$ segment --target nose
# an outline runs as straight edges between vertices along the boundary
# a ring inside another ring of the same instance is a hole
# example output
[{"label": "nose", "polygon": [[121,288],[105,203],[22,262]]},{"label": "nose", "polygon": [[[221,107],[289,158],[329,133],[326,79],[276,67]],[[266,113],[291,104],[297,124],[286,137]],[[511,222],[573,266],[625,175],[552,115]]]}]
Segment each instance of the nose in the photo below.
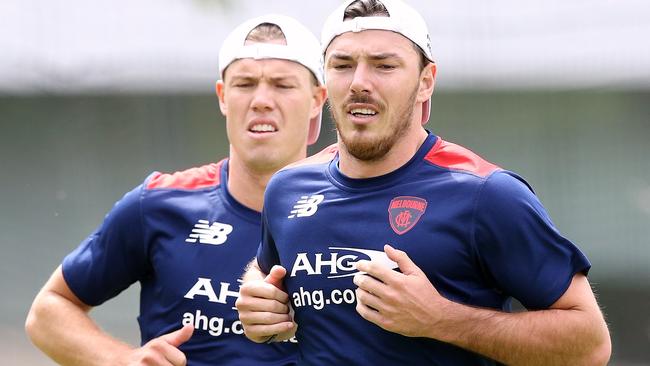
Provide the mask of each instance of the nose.
[{"label": "nose", "polygon": [[272,110],[274,106],[274,101],[272,91],[269,85],[265,83],[260,83],[254,92],[253,98],[251,103],[251,107],[254,111],[259,112],[263,112]]},{"label": "nose", "polygon": [[350,88],[353,93],[370,93],[371,88],[370,71],[369,66],[365,63],[361,62],[356,65],[354,72],[353,77]]}]

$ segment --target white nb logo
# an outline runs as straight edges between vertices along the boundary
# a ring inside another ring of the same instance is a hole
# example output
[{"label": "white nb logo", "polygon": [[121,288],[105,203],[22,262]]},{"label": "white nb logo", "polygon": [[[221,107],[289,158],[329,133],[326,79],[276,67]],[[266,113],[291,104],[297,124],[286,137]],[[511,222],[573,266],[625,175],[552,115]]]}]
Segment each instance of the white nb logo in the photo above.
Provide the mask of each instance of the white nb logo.
[{"label": "white nb logo", "polygon": [[324,199],[324,195],[318,195],[303,196],[297,201],[289,215],[288,218],[300,217],[311,216],[315,214],[318,208],[318,204],[320,204]]},{"label": "white nb logo", "polygon": [[223,244],[227,239],[227,235],[233,231],[233,227],[231,225],[215,222],[211,226],[208,220],[200,220],[195,225],[191,233],[185,241],[189,243],[196,243],[198,239],[200,244],[209,244],[216,245]]}]

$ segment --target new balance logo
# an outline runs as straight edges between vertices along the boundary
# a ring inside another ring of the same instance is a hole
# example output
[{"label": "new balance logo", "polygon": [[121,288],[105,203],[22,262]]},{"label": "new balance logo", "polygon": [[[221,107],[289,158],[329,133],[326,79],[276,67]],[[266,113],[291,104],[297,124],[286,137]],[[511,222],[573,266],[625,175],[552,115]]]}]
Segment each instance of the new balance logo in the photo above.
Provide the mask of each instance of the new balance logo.
[{"label": "new balance logo", "polygon": [[289,215],[288,218],[300,217],[311,216],[315,214],[318,208],[318,204],[320,204],[324,199],[324,195],[312,195],[310,196],[303,196],[297,201]]},{"label": "new balance logo", "polygon": [[215,222],[211,226],[208,220],[199,220],[192,230],[191,234],[189,236],[185,241],[189,243],[196,243],[197,241],[202,244],[208,244],[217,245],[225,243],[227,239],[227,235],[233,231],[233,227],[231,225]]}]

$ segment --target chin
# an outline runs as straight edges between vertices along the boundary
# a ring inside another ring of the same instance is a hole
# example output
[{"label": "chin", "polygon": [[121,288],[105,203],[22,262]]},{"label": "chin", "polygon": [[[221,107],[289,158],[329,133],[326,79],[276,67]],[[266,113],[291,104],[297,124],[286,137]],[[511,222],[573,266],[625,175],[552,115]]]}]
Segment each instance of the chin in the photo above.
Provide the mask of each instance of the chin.
[{"label": "chin", "polygon": [[392,145],[387,144],[386,140],[378,139],[365,139],[365,141],[353,141],[349,143],[344,142],[347,150],[352,156],[361,161],[374,161],[381,160],[387,153],[390,149]]},{"label": "chin", "polygon": [[293,162],[298,159],[291,159],[290,157],[268,149],[270,150],[260,151],[253,155],[249,156],[248,165],[253,169],[260,172],[264,172],[275,171]]}]

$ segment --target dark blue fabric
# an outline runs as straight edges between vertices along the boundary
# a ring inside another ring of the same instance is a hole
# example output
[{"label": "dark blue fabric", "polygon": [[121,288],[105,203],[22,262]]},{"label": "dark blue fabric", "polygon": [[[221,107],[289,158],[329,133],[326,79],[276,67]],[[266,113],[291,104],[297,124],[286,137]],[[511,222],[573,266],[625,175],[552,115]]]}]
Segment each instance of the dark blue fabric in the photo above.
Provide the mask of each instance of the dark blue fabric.
[{"label": "dark blue fabric", "polygon": [[[531,308],[546,308],[563,294],[575,272],[588,271],[590,264],[578,248],[559,234],[540,203],[523,179],[499,168],[484,176],[435,164],[426,158],[438,140],[430,134],[414,157],[399,169],[386,175],[369,179],[354,179],[344,176],[338,169],[338,156],[327,162],[300,166],[281,171],[272,178],[266,191],[263,218],[263,239],[256,258],[265,273],[276,263],[288,268],[285,284],[295,311],[301,365],[496,365],[493,361],[451,345],[429,339],[406,337],[385,331],[362,318],[355,310],[353,275],[355,261],[380,257],[385,243],[405,251],[424,272],[442,295],[458,303],[509,311],[512,296]],[[312,206],[308,215],[295,215],[306,206]],[[400,222],[394,215],[405,214]]]},{"label": "dark blue fabric", "polygon": [[[78,297],[88,304],[96,306],[113,297],[135,282],[140,282],[141,292],[139,321],[143,344],[154,338],[180,328],[184,323],[193,323],[196,329],[191,339],[180,347],[192,365],[294,365],[296,354],[295,344],[287,342],[270,345],[253,343],[245,338],[234,305],[240,285],[239,280],[245,266],[255,255],[260,238],[260,213],[247,208],[235,201],[227,192],[227,161],[221,171],[221,184],[199,189],[163,188],[146,189],[149,180],[124,196],[109,213],[100,227],[63,260],[63,272],[67,283]],[[200,219],[209,224],[229,225],[233,228],[222,244],[191,243],[186,241]]]}]

